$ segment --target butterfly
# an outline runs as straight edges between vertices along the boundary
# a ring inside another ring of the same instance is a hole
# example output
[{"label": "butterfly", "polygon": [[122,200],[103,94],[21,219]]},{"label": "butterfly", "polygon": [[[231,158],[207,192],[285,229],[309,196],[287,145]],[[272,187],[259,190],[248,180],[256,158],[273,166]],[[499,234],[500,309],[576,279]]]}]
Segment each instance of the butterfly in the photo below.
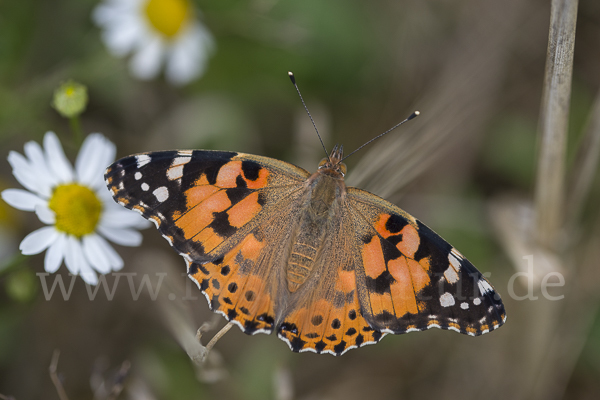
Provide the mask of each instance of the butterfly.
[{"label": "butterfly", "polygon": [[117,202],[152,221],[169,244],[185,259],[188,274],[204,294],[211,309],[237,325],[247,334],[275,332],[295,352],[309,351],[341,355],[350,349],[376,343],[388,333],[398,334],[436,327],[475,336],[495,330],[506,321],[506,313],[500,297],[486,278],[459,252],[424,224],[393,204],[369,192],[345,185],[346,165],[342,163],[343,149],[336,146],[313,173],[286,162],[262,156],[234,152],[205,150],[163,151],[133,155],[117,161],[106,170],[106,184]]}]

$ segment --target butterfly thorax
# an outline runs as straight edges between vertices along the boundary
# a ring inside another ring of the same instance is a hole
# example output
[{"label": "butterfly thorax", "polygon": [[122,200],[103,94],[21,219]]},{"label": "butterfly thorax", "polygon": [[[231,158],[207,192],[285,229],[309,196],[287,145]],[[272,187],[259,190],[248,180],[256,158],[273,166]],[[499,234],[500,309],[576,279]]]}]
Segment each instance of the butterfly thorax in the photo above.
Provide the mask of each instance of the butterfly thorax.
[{"label": "butterfly thorax", "polygon": [[288,290],[293,293],[304,283],[313,271],[318,260],[327,238],[327,232],[332,230],[332,224],[339,220],[337,216],[346,196],[346,186],[344,180],[345,166],[339,162],[341,158],[341,148],[337,152],[337,145],[330,157],[323,160],[318,169],[306,182],[307,189],[301,201],[299,222],[292,231],[291,249],[287,264],[287,278]]}]

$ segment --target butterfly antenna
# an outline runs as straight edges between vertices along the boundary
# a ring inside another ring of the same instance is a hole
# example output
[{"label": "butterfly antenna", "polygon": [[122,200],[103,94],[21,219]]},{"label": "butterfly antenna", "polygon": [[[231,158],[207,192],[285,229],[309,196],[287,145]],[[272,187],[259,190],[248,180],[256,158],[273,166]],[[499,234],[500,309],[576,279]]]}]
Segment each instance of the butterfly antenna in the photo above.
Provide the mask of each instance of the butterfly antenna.
[{"label": "butterfly antenna", "polygon": [[297,92],[306,111],[309,117],[318,136],[324,150],[328,159],[331,161],[329,158],[329,154],[328,153],[314,121],[304,101],[300,91],[296,83],[295,77],[293,73],[292,72],[288,72],[291,81],[296,89]]},{"label": "butterfly antenna", "polygon": [[411,115],[404,120],[394,126],[376,137],[371,139],[349,154],[339,161],[340,163],[347,158],[358,151],[372,142],[380,138],[386,134],[392,131],[401,125],[420,115],[420,111],[414,111]]}]

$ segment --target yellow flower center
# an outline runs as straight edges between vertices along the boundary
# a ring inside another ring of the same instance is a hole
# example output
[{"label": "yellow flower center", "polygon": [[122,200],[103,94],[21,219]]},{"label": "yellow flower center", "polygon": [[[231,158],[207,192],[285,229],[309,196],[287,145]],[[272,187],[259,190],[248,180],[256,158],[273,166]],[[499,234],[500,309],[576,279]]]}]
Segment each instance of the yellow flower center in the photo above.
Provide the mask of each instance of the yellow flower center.
[{"label": "yellow flower center", "polygon": [[148,0],[146,4],[145,11],[147,17],[151,25],[159,32],[168,38],[172,38],[177,34],[185,23],[190,17],[192,11],[188,0]]},{"label": "yellow flower center", "polygon": [[102,203],[94,192],[87,187],[74,183],[69,184],[63,184],[56,187],[49,202],[49,207],[55,214],[55,225],[56,229],[79,238],[93,232],[99,221],[102,209]]}]

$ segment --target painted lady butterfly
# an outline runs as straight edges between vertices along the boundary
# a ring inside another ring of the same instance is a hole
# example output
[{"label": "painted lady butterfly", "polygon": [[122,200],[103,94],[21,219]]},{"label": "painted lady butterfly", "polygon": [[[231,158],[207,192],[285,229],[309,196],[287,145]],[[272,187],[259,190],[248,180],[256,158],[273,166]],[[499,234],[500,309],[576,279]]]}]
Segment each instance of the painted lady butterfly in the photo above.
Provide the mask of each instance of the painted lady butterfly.
[{"label": "painted lady butterfly", "polygon": [[236,324],[247,334],[276,332],[293,350],[341,355],[350,349],[377,342],[388,333],[398,334],[437,327],[475,336],[497,329],[507,320],[503,303],[487,279],[460,253],[424,224],[394,205],[371,193],[344,185],[343,148],[335,146],[329,157],[322,160],[314,174],[286,162],[249,154],[209,150],[165,151],[133,155],[119,160],[107,169],[105,179],[114,199],[123,206],[137,211],[155,224],[163,236],[186,261],[188,274],[206,296],[211,309]]}]

